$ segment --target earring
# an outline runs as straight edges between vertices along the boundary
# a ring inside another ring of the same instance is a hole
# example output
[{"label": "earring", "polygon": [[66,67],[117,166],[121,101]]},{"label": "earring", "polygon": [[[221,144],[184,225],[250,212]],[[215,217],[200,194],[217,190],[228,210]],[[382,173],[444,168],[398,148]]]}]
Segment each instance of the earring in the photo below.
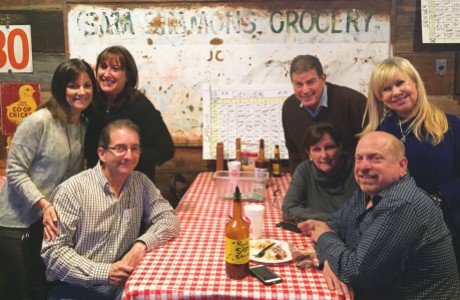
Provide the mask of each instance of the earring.
[{"label": "earring", "polygon": [[385,118],[389,116],[390,113],[391,115],[391,111],[385,104],[383,107],[383,113],[382,118]]}]

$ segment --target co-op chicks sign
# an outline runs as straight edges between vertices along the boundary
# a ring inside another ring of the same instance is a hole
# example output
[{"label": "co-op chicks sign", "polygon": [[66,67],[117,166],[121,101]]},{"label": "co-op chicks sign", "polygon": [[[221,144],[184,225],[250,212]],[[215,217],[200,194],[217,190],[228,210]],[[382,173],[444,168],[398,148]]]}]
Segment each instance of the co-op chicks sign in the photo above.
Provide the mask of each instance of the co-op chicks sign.
[{"label": "co-op chicks sign", "polygon": [[16,82],[12,83],[0,83],[0,98],[2,135],[13,135],[15,132],[17,127],[21,121],[35,111],[40,103],[40,84],[36,82],[31,82],[25,83]]},{"label": "co-op chicks sign", "polygon": [[282,10],[278,1],[252,2],[247,4],[227,2],[218,4],[164,3],[155,4],[122,2],[118,5],[69,4],[67,13],[68,47],[70,57],[83,58],[94,65],[98,53],[107,46],[120,44],[128,48],[135,58],[139,71],[139,87],[160,111],[176,143],[200,144],[202,139],[202,112],[203,86],[253,85],[268,86],[275,84],[290,84],[289,67],[291,59],[300,54],[311,54],[319,57],[331,82],[355,88],[365,94],[370,74],[375,63],[389,56],[390,47],[390,8],[386,1],[379,1],[377,9],[367,9],[363,3],[376,3],[372,1],[289,1]]}]

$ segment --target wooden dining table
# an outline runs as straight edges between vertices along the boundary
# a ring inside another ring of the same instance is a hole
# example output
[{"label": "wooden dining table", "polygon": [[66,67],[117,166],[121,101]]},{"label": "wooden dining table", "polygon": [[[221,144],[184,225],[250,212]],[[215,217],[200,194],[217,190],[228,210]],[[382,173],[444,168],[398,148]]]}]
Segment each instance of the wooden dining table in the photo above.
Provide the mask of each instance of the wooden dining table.
[{"label": "wooden dining table", "polygon": [[[181,229],[180,236],[169,242],[164,246],[146,254],[126,283],[122,300],[141,299],[322,299],[343,299],[343,297],[328,289],[321,271],[313,267],[304,270],[298,269],[292,261],[281,263],[264,263],[272,270],[282,277],[282,283],[266,286],[251,275],[241,280],[232,280],[225,275],[225,225],[232,212],[232,201],[223,199],[217,195],[216,186],[212,171],[198,174],[176,209]],[[261,202],[265,207],[262,238],[291,243],[300,249],[311,249],[313,245],[309,238],[297,233],[278,228],[275,223],[282,221],[281,205],[290,182],[290,174],[285,174],[278,178],[270,177],[266,190],[266,200]],[[258,263],[251,261],[250,265]]]}]

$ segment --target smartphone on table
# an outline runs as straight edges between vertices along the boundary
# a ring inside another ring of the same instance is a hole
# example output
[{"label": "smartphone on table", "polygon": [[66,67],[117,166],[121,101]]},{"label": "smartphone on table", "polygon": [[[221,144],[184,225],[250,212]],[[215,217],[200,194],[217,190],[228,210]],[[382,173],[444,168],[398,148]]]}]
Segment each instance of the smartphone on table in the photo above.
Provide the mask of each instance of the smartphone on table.
[{"label": "smartphone on table", "polygon": [[278,223],[277,222],[276,226],[283,229],[297,233],[302,233],[302,231],[298,228],[296,224],[288,222],[283,221]]},{"label": "smartphone on table", "polygon": [[274,272],[266,266],[261,264],[257,265],[254,265],[249,267],[250,273],[259,280],[266,285],[270,285],[274,284],[279,283],[283,280],[282,279],[278,274]]}]

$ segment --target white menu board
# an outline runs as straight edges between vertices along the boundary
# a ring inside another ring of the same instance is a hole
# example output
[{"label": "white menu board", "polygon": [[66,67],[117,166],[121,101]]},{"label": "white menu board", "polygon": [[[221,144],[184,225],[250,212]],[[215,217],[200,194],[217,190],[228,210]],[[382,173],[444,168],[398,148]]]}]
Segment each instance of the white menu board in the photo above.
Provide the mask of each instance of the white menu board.
[{"label": "white menu board", "polygon": [[460,0],[421,0],[422,39],[423,43],[460,43]]},{"label": "white menu board", "polygon": [[[284,159],[288,158],[281,118],[282,105],[286,98],[293,93],[291,85],[274,86],[240,85],[238,86],[229,86],[215,87],[207,86],[203,87],[203,159],[214,159],[216,154],[216,144],[222,141],[224,145],[224,159],[235,159],[235,139],[240,138],[243,143],[254,145],[249,147],[253,152],[258,150],[258,142],[262,137],[264,140],[266,157],[270,158],[274,156],[273,152],[275,145],[280,145],[280,156]],[[244,144],[241,151],[244,151]]]}]

